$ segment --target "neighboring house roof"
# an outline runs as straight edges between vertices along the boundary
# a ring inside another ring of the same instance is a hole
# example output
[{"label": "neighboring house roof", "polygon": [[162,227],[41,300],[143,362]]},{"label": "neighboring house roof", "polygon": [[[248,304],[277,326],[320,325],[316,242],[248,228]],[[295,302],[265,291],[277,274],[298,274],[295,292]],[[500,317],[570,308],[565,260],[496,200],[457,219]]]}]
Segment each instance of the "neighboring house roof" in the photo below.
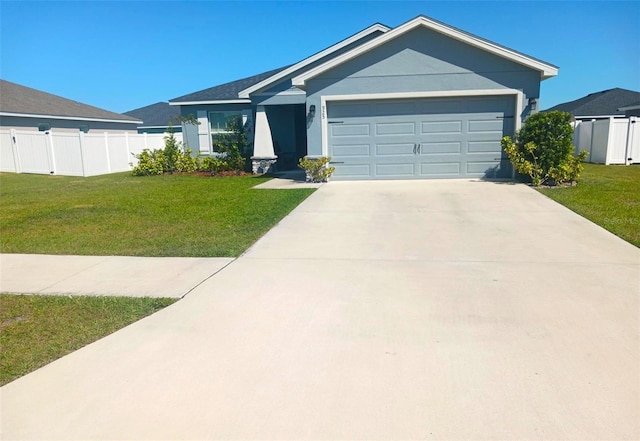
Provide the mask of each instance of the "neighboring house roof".
[{"label": "neighboring house roof", "polygon": [[622,111],[625,112],[623,111],[635,110],[640,109],[640,101],[632,103],[631,103],[622,107],[621,107],[616,110]]},{"label": "neighboring house roof", "polygon": [[284,79],[289,75],[345,47],[358,41],[367,36],[377,32],[385,33],[391,29],[379,23],[373,25],[313,55],[280,71],[275,74],[239,92],[239,98],[249,98],[250,94]]},{"label": "neighboring house roof", "polygon": [[421,15],[363,44],[326,62],[319,65],[293,78],[292,85],[299,87],[304,87],[306,81],[383,44],[418,27],[424,27],[480,49],[522,65],[540,72],[542,80],[558,75],[558,67],[527,55],[445,24]]},{"label": "neighboring house roof", "polygon": [[166,102],[159,102],[154,104],[129,111],[123,114],[127,115],[143,121],[142,127],[167,127],[170,125],[176,125],[179,123],[175,120],[180,114],[179,107],[171,106]]},{"label": "neighboring house roof", "polygon": [[624,112],[623,107],[640,101],[640,92],[633,91],[619,88],[610,89],[593,93],[573,101],[559,104],[547,110],[548,111],[558,110],[567,112],[571,114],[575,117],[583,117],[624,116]]},{"label": "neighboring house roof", "polygon": [[0,116],[12,116],[59,119],[140,124],[142,122],[133,117],[112,112],[65,98],[21,85],[4,80],[0,80]]},{"label": "neighboring house roof", "polygon": [[227,102],[250,102],[250,99],[239,99],[238,93],[243,90],[263,80],[272,76],[289,67],[288,65],[280,68],[227,83],[206,89],[176,98],[170,100],[169,103],[176,105],[184,105],[192,103],[204,104],[208,103]]}]

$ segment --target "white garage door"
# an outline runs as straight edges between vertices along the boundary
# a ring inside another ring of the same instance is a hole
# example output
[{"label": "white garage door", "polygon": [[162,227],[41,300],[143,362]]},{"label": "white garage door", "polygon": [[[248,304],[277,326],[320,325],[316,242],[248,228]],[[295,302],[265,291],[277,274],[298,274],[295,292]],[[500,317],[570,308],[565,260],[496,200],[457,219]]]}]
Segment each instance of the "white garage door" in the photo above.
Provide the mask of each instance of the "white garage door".
[{"label": "white garage door", "polygon": [[329,154],[336,169],[332,179],[398,179],[484,177],[490,178],[511,177],[511,171],[508,160],[502,151],[500,141],[503,136],[513,134],[515,100],[512,96],[500,97],[464,97],[453,99],[434,99],[337,101],[328,103],[328,134]]}]

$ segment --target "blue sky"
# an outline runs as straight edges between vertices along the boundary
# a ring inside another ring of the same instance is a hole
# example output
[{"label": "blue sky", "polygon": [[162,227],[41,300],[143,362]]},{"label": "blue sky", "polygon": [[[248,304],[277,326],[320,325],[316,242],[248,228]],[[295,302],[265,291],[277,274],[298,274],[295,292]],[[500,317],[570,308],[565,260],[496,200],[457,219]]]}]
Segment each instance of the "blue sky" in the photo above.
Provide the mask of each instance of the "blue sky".
[{"label": "blue sky", "polygon": [[561,67],[559,76],[542,83],[541,109],[591,93],[615,87],[640,90],[640,1],[472,1],[331,1],[182,1],[107,1],[41,2],[0,0],[0,78],[116,112],[123,112],[296,62],[341,40],[376,22],[393,27],[422,14]]}]

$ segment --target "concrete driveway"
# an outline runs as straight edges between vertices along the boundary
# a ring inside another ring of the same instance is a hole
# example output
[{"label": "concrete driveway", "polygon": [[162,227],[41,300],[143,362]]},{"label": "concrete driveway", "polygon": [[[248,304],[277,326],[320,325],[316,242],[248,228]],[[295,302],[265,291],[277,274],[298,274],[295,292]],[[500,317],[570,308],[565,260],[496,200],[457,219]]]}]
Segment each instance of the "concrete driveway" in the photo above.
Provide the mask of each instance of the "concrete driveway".
[{"label": "concrete driveway", "polygon": [[525,186],[456,180],[387,182],[333,183],[323,186],[245,254],[174,305],[1,388],[2,439],[594,439],[640,439],[640,250],[630,245]]}]

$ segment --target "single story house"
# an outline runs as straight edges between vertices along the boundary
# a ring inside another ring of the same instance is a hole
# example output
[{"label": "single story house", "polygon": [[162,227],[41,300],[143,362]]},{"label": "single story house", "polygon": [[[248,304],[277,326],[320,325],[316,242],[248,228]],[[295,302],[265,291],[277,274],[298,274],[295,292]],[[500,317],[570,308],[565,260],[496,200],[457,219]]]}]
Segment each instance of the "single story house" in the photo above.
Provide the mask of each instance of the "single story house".
[{"label": "single story house", "polygon": [[144,121],[137,128],[138,133],[166,133],[170,126],[177,133],[182,131],[182,126],[178,119],[180,115],[180,110],[178,107],[169,105],[167,102],[159,102],[154,104],[125,112],[123,114]]},{"label": "single story house", "polygon": [[47,131],[54,129],[58,132],[88,132],[94,130],[113,132],[135,131],[137,126],[143,122],[133,117],[112,112],[65,98],[21,85],[0,79],[0,129],[14,129],[32,131]]},{"label": "single story house", "polygon": [[583,120],[588,120],[614,118],[623,118],[630,115],[625,115],[624,107],[636,104],[640,101],[640,92],[619,88],[614,88],[589,94],[586,96],[569,102],[561,103],[546,110],[551,111],[556,110],[568,112],[578,121]]},{"label": "single story house", "polygon": [[513,172],[500,144],[500,139],[515,132],[530,113],[537,111],[541,81],[558,74],[556,66],[421,15],[394,28],[377,23],[295,64],[172,99],[169,104],[179,107],[182,115],[194,115],[201,124],[182,126],[187,144],[196,152],[209,155],[215,147],[216,134],[226,131],[226,119],[232,115],[241,116],[252,140],[254,172],[267,170],[275,164],[280,169],[294,168],[301,157],[331,157],[336,170],[332,180],[485,177],[511,177]]}]

